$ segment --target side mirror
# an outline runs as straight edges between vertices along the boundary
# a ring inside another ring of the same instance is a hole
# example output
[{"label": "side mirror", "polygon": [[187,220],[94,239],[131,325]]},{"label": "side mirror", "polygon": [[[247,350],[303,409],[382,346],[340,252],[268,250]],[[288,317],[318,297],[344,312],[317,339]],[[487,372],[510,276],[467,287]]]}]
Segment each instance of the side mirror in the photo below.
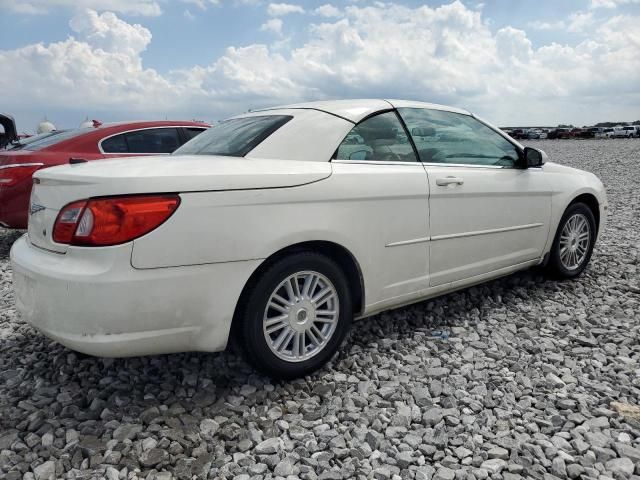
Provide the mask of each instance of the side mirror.
[{"label": "side mirror", "polygon": [[435,134],[435,129],[431,127],[416,127],[411,130],[411,135],[415,137],[416,136],[423,137],[430,136],[434,136]]},{"label": "side mirror", "polygon": [[547,161],[547,156],[545,152],[539,149],[530,147],[525,147],[524,151],[525,167],[530,168],[540,167]]}]

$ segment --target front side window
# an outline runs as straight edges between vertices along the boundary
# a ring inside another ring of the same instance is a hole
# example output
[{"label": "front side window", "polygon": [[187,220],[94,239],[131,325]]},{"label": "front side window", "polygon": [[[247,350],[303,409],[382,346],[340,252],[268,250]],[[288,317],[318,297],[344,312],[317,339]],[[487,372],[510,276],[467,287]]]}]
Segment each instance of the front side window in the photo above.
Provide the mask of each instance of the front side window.
[{"label": "front side window", "polygon": [[405,130],[395,112],[390,111],[367,118],[354,127],[342,142],[336,152],[335,159],[340,160],[398,161],[417,161],[413,148],[407,137]]},{"label": "front side window", "polygon": [[183,155],[216,155],[242,157],[246,155],[279,128],[294,117],[283,115],[265,115],[230,119],[215,125],[186,143],[173,153]]},{"label": "front side window", "polygon": [[414,142],[421,161],[427,163],[443,163],[473,165],[516,167],[520,161],[519,149],[501,135],[471,116],[452,112],[419,108],[401,108],[397,110],[406,124]]}]

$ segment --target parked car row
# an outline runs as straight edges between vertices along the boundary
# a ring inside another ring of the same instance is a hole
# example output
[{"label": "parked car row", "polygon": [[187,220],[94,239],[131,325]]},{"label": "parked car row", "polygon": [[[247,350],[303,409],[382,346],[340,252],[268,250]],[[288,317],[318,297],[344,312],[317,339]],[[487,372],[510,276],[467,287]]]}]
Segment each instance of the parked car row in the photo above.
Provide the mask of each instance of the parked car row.
[{"label": "parked car row", "polygon": [[515,129],[503,129],[503,131],[515,139],[581,139],[598,138],[602,139],[617,138],[640,138],[640,125],[631,125],[632,126],[600,127],[578,128],[562,128],[562,127],[550,129],[539,128],[525,129],[521,128]]},{"label": "parked car row", "polygon": [[0,226],[11,228],[26,228],[29,209],[29,199],[32,187],[32,175],[38,170],[64,164],[118,157],[149,155],[167,155],[209,127],[209,125],[199,122],[187,121],[151,121],[103,124],[97,123],[95,127],[51,131],[23,139],[18,138],[14,121],[9,115],[1,115],[0,120],[5,132],[2,139],[4,146],[0,151]]}]

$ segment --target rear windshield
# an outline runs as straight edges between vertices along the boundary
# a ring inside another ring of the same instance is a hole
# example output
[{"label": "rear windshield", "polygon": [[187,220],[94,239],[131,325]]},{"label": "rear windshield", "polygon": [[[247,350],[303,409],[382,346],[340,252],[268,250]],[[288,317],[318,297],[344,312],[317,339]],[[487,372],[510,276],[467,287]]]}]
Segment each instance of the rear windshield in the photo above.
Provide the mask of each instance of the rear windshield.
[{"label": "rear windshield", "polygon": [[51,135],[33,142],[29,144],[25,147],[25,150],[33,151],[37,151],[49,147],[58,143],[81,135],[93,130],[92,128],[85,128],[81,129],[77,129],[62,131],[54,135]]},{"label": "rear windshield", "polygon": [[282,115],[268,115],[239,118],[227,120],[220,123],[200,134],[172,153],[177,156],[183,154],[216,155],[242,157],[246,155],[269,136],[294,117]]}]

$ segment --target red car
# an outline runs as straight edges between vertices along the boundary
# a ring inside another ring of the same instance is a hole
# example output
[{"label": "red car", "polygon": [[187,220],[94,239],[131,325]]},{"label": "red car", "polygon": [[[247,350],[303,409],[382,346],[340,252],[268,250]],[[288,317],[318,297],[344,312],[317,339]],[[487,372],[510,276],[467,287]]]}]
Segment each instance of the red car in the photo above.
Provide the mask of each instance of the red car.
[{"label": "red car", "polygon": [[147,155],[168,154],[209,127],[207,124],[190,121],[146,121],[99,125],[95,128],[85,128],[52,132],[37,138],[33,137],[22,146],[17,138],[7,145],[7,149],[0,151],[0,225],[9,228],[26,228],[32,182],[31,177],[36,170],[63,164],[117,157]]}]

